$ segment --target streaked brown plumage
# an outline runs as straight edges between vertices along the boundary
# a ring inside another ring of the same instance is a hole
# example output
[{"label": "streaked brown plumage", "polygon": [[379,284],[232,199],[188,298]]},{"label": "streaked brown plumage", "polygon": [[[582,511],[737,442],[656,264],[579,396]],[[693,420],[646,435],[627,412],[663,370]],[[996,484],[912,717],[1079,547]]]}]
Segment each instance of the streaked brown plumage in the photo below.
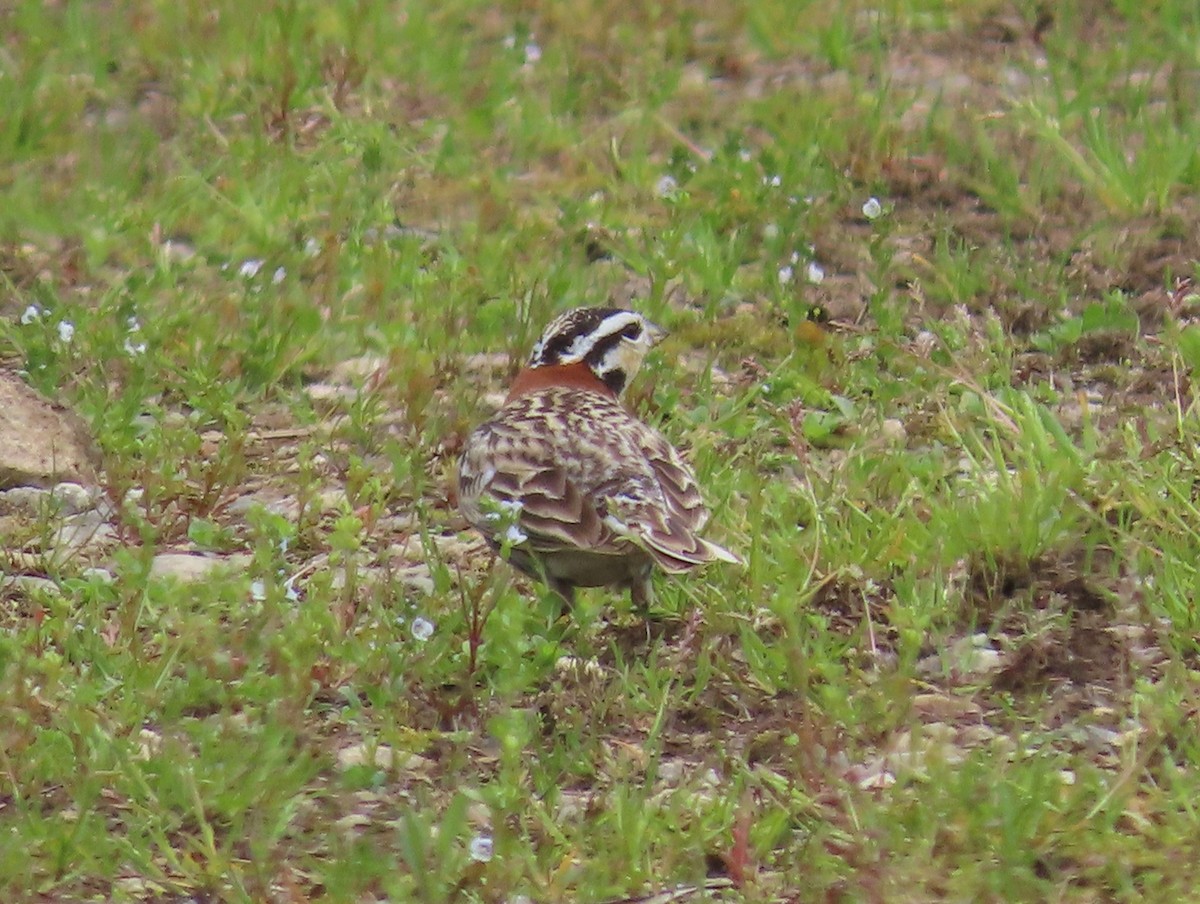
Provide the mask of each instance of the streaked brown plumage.
[{"label": "streaked brown plumage", "polygon": [[528,367],[517,376],[504,407],[469,436],[459,468],[460,508],[467,519],[496,548],[508,548],[510,563],[528,574],[541,578],[570,603],[576,587],[629,586],[634,603],[643,607],[649,603],[653,567],[677,574],[714,561],[740,562],[735,555],[699,536],[709,517],[691,469],[663,436],[631,415],[619,400],[621,393],[663,331],[636,313],[613,308],[580,308],[563,314],[550,324],[535,347]]}]

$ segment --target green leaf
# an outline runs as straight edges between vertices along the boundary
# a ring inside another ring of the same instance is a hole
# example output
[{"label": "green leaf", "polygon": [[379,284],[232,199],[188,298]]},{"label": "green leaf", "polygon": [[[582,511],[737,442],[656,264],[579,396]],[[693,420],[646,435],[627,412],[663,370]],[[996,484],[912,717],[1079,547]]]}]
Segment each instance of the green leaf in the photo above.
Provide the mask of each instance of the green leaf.
[{"label": "green leaf", "polygon": [[1132,311],[1123,297],[1119,296],[1099,302],[1089,304],[1084,308],[1081,318],[1081,332],[1110,331],[1137,333],[1139,326],[1139,321],[1136,313]]},{"label": "green leaf", "polygon": [[1200,325],[1192,325],[1183,329],[1179,334],[1178,349],[1181,356],[1193,376],[1200,372]]}]

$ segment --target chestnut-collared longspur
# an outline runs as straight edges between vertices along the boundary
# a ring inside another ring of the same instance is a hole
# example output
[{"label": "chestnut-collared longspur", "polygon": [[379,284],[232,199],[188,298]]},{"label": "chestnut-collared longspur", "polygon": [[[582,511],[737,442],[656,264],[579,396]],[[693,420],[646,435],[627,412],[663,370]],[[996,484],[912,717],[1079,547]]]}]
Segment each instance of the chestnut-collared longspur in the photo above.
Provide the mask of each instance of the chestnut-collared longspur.
[{"label": "chestnut-collared longspur", "polygon": [[677,574],[714,561],[741,563],[736,555],[698,535],[709,519],[692,470],[663,436],[631,415],[619,398],[651,347],[666,333],[636,312],[611,307],[587,307],[569,311],[552,320],[535,346],[527,367],[516,377],[503,408],[468,436],[459,469],[459,504],[464,517],[497,549],[507,550],[509,563],[546,583],[570,604],[577,587],[628,586],[634,605],[644,610],[649,605],[653,567]]}]

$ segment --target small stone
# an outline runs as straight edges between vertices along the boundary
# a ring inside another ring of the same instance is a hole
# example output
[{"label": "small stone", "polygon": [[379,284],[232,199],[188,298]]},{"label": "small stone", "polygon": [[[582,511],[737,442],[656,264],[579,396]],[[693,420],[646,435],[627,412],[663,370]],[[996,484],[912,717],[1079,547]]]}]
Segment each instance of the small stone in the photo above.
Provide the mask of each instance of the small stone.
[{"label": "small stone", "polygon": [[965,748],[971,748],[990,744],[997,739],[997,732],[984,724],[966,726],[959,731],[958,742]]},{"label": "small stone", "polygon": [[323,403],[327,406],[337,402],[342,402],[348,404],[352,403],[358,398],[358,391],[352,387],[343,385],[335,385],[327,383],[314,383],[304,388],[304,392],[313,403]]},{"label": "small stone", "polygon": [[333,366],[329,375],[328,382],[341,386],[357,386],[379,373],[387,372],[388,360],[386,356],[376,355],[363,355],[340,362]]},{"label": "small stone", "polygon": [[394,575],[396,581],[406,588],[425,596],[432,595],[436,588],[432,575],[427,565],[421,563],[402,568],[396,571]]},{"label": "small stone", "polygon": [[364,765],[371,765],[385,770],[391,768],[395,760],[393,748],[386,745],[376,745],[372,747],[366,744],[356,744],[339,751],[337,755],[338,767],[343,770]]},{"label": "small stone", "polygon": [[503,373],[511,363],[509,355],[502,353],[481,353],[467,356],[462,363],[463,370],[467,373],[476,376],[484,376],[491,377]]},{"label": "small stone", "polygon": [[166,238],[159,246],[159,251],[166,260],[170,262],[180,263],[188,261],[196,256],[196,251],[193,245],[185,239],[179,238]]},{"label": "small stone", "polygon": [[558,805],[555,815],[556,822],[560,824],[574,823],[582,820],[587,814],[592,801],[590,793],[578,791],[563,790],[558,796]]},{"label": "small stone", "polygon": [[0,492],[0,512],[7,514],[14,514],[39,515],[51,502],[51,491],[40,487],[20,486]]},{"label": "small stone", "polygon": [[52,491],[52,496],[61,507],[61,511],[65,514],[77,514],[94,508],[99,495],[98,491],[73,482],[63,482],[56,485]]},{"label": "small stone", "polygon": [[691,63],[684,66],[679,77],[679,88],[680,92],[697,93],[707,92],[711,87],[708,74],[705,68],[697,63]]},{"label": "small stone", "polygon": [[245,566],[247,560],[246,556],[215,557],[185,553],[162,553],[154,557],[151,567],[151,578],[164,578],[175,579],[185,584],[203,580],[219,570],[234,570]]},{"label": "small stone", "polygon": [[673,787],[679,785],[686,775],[694,771],[695,765],[679,757],[674,757],[660,762],[658,770],[659,781],[669,787]]},{"label": "small stone", "polygon": [[416,772],[429,772],[432,762],[416,753],[397,753],[391,746],[381,744],[375,745],[360,743],[339,750],[337,756],[337,767],[342,770],[360,766],[370,766],[389,771],[395,769],[411,773]]},{"label": "small stone", "polygon": [[21,486],[0,492],[0,513],[22,513],[32,515],[47,513],[58,515],[71,515],[90,510],[95,507],[100,494],[77,483],[65,482],[48,489],[36,486]]},{"label": "small stone", "polygon": [[951,644],[948,650],[928,656],[920,660],[917,665],[918,671],[923,674],[946,673],[954,672],[961,675],[974,676],[986,675],[999,670],[1003,666],[1002,655],[995,648],[987,634],[981,632],[969,636],[960,638]]},{"label": "small stone", "polygon": [[965,658],[961,663],[962,670],[972,675],[986,675],[1000,670],[1003,666],[1001,653],[993,649],[975,649],[970,656]]},{"label": "small stone", "polygon": [[52,595],[61,595],[61,590],[53,580],[31,575],[13,575],[0,577],[0,589],[6,589],[13,588],[27,596],[37,593]]},{"label": "small stone", "polygon": [[398,514],[381,516],[376,523],[378,531],[383,534],[409,532],[417,529],[419,524],[417,517],[411,513],[402,513]]},{"label": "small stone", "polygon": [[578,680],[585,679],[602,679],[605,674],[604,667],[595,659],[572,656],[560,656],[555,663],[555,670],[558,675],[565,677],[572,677]]},{"label": "small stone", "polygon": [[897,780],[893,773],[886,771],[877,771],[879,772],[870,773],[858,780],[858,787],[862,790],[882,790],[893,786]]},{"label": "small stone", "polygon": [[906,440],[907,434],[903,422],[898,419],[890,418],[882,420],[880,427],[880,433],[886,439],[895,444],[901,444]]},{"label": "small stone", "polygon": [[340,510],[347,502],[346,489],[339,487],[332,487],[320,490],[317,495],[316,500],[320,511],[325,512],[335,512]]},{"label": "small stone", "polygon": [[940,693],[921,693],[913,696],[912,703],[914,711],[926,718],[940,720],[978,716],[982,711],[978,704],[969,699]]},{"label": "small stone", "polygon": [[75,553],[88,548],[100,548],[116,539],[116,532],[99,511],[86,511],[63,520],[52,541],[53,549]]},{"label": "small stone", "polygon": [[298,499],[294,496],[281,496],[275,493],[265,491],[245,494],[232,501],[226,509],[229,515],[244,516],[254,508],[259,507],[269,513],[281,516],[290,521],[295,521],[299,516],[300,508]]},{"label": "small stone", "polygon": [[143,729],[138,733],[137,742],[137,749],[134,755],[135,760],[147,761],[160,752],[162,745],[162,738],[160,734],[148,729]]}]

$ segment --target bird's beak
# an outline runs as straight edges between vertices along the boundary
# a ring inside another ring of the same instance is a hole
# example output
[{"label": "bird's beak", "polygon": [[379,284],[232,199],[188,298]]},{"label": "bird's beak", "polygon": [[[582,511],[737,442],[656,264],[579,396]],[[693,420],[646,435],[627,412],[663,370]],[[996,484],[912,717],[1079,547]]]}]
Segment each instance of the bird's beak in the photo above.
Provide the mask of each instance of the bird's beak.
[{"label": "bird's beak", "polygon": [[656,324],[649,321],[645,321],[645,325],[650,346],[656,345],[665,339],[670,334],[667,330]]}]

